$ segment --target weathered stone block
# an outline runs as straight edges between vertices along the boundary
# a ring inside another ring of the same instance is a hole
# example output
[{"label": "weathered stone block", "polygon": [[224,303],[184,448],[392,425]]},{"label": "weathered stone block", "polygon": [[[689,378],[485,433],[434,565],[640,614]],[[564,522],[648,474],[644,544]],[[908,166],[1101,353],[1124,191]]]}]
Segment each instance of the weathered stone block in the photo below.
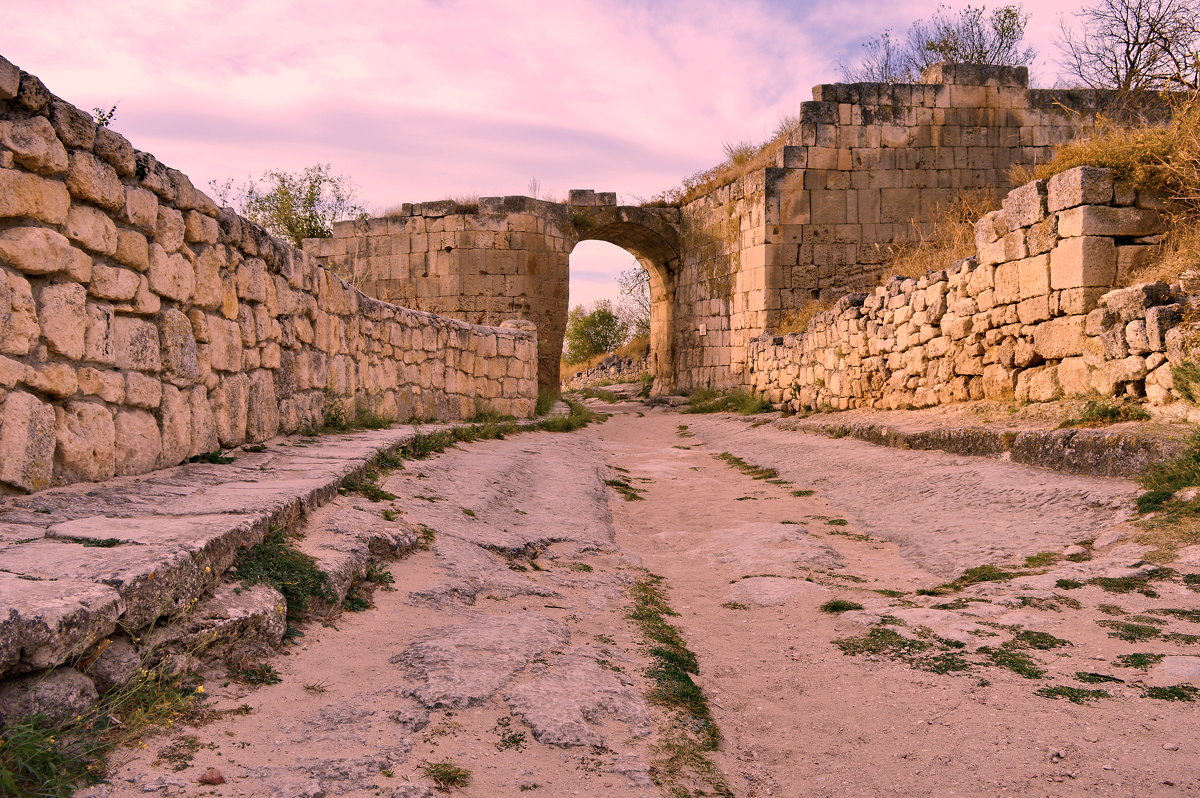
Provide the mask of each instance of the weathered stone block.
[{"label": "weathered stone block", "polygon": [[108,127],[97,129],[93,151],[113,167],[122,178],[132,178],[136,173],[136,162],[133,148],[125,138]]},{"label": "weathered stone block", "polygon": [[248,377],[244,374],[236,374],[223,379],[211,395],[211,401],[217,434],[220,444],[225,447],[231,447],[242,444],[246,439],[246,430],[248,418]]},{"label": "weathered stone block", "polygon": [[1106,205],[1113,201],[1114,181],[1111,169],[1084,166],[1071,169],[1051,177],[1048,182],[1048,210],[1052,212],[1083,205]]},{"label": "weathered stone block", "polygon": [[10,169],[0,169],[0,218],[27,217],[52,224],[62,224],[66,221],[70,202],[70,195],[63,183]]},{"label": "weathered stone block", "polygon": [[197,352],[197,345],[193,332],[193,326],[188,317],[178,310],[172,308],[161,313],[159,325],[161,338],[163,378],[179,387],[194,384],[200,376]]},{"label": "weathered stone block", "polygon": [[1086,319],[1082,316],[1064,316],[1042,323],[1033,328],[1034,350],[1043,358],[1049,360],[1057,360],[1082,354],[1086,337],[1084,330]]},{"label": "weathered stone block", "polygon": [[68,169],[68,155],[66,149],[58,138],[48,120],[40,115],[29,119],[15,122],[0,122],[0,143],[12,151],[15,161],[31,171],[49,175],[62,173]]},{"label": "weathered stone block", "polygon": [[1046,201],[1047,189],[1046,180],[1035,180],[1011,191],[1005,198],[1002,204],[1007,223],[1012,230],[1031,226],[1043,220],[1047,213]]},{"label": "weathered stone block", "polygon": [[101,404],[73,400],[62,407],[56,407],[56,437],[57,447],[55,451],[56,481],[63,483],[104,480],[113,477],[116,472],[116,430],[112,413]]},{"label": "weathered stone block", "polygon": [[87,326],[84,337],[84,360],[112,366],[115,362],[115,351],[112,330],[114,312],[111,304],[89,303],[87,307]]},{"label": "weathered stone block", "polygon": [[21,490],[34,491],[49,487],[52,478],[55,443],[55,414],[52,406],[23,391],[14,391],[9,393],[3,404],[3,413],[0,417],[0,481]]},{"label": "weathered stone block", "polygon": [[1126,207],[1094,206],[1081,206],[1062,211],[1058,216],[1058,234],[1064,238],[1080,236],[1103,236],[1126,237],[1152,235],[1163,231],[1165,227],[1162,217],[1157,211]]},{"label": "weathered stone block", "polygon": [[135,297],[140,281],[138,274],[129,270],[100,264],[96,264],[93,270],[91,282],[87,291],[97,298],[119,301],[131,300]]},{"label": "weathered stone block", "polygon": [[81,359],[84,354],[84,341],[87,324],[86,303],[87,293],[83,286],[77,283],[56,283],[43,288],[40,295],[39,318],[42,335],[52,351],[75,360]]},{"label": "weathered stone block", "polygon": [[89,712],[99,698],[94,684],[89,678],[73,668],[63,667],[50,672],[24,675],[0,683],[0,727],[37,714],[43,715],[51,724],[66,724]]},{"label": "weathered stone block", "polygon": [[14,227],[0,233],[0,260],[21,272],[29,274],[63,274],[76,281],[86,283],[91,276],[92,259],[84,252],[72,246],[66,237],[48,228],[36,227]]},{"label": "weathered stone block", "polygon": [[1023,259],[1016,262],[1019,298],[1025,300],[1050,294],[1050,259],[1045,254]]},{"label": "weathered stone block", "polygon": [[1145,320],[1147,343],[1150,350],[1158,352],[1164,351],[1166,347],[1166,335],[1169,330],[1179,324],[1183,319],[1183,306],[1178,304],[1155,306],[1147,310]]},{"label": "weathered stone block", "polygon": [[179,253],[168,254],[160,244],[156,243],[150,246],[150,261],[148,275],[150,288],[155,293],[178,302],[185,302],[192,297],[194,289],[194,274],[189,262]]},{"label": "weathered stone block", "polygon": [[159,338],[157,327],[151,322],[137,318],[125,316],[117,316],[113,322],[113,337],[115,353],[115,364],[122,369],[144,371],[156,373],[161,370]]},{"label": "weathered stone block", "polygon": [[1057,377],[1064,396],[1082,396],[1091,392],[1090,375],[1091,370],[1086,361],[1083,357],[1070,357],[1061,361],[1058,368]]},{"label": "weathered stone block", "polygon": [[27,385],[36,390],[55,398],[64,398],[69,397],[76,393],[78,386],[75,370],[71,365],[61,362],[37,363],[28,368],[24,378]]},{"label": "weathered stone block", "polygon": [[184,245],[185,227],[182,212],[164,205],[160,205],[157,210],[157,221],[154,234],[155,243],[169,253],[177,252]]},{"label": "weathered stone block", "polygon": [[37,317],[36,308],[29,282],[19,275],[0,269],[0,352],[13,355],[28,355],[37,344],[40,334],[40,328]]},{"label": "weathered stone block", "polygon": [[1066,239],[1060,242],[1050,254],[1051,287],[1056,290],[1074,288],[1112,286],[1116,275],[1116,253],[1112,238],[1085,236]]},{"label": "weathered stone block", "polygon": [[162,450],[161,465],[172,466],[183,462],[192,456],[192,410],[188,396],[172,385],[162,385],[162,398],[159,410],[162,434]]},{"label": "weathered stone block", "polygon": [[83,150],[91,150],[95,144],[97,125],[91,114],[79,109],[64,101],[54,100],[51,104],[49,119],[59,139],[69,148],[79,148]]},{"label": "weathered stone block", "polygon": [[88,152],[77,150],[70,153],[66,185],[72,196],[92,203],[110,211],[116,211],[122,208],[125,203],[125,190],[115,170],[105,162]]},{"label": "weathered stone block", "polygon": [[1145,317],[1147,308],[1167,302],[1171,298],[1170,288],[1167,284],[1160,282],[1147,283],[1107,292],[1100,299],[1101,305],[1122,322],[1126,322]]},{"label": "weathered stone block", "polygon": [[162,442],[159,428],[154,416],[143,410],[122,410],[117,412],[115,420],[116,444],[116,469],[118,475],[130,475],[146,473],[158,467],[162,453]]},{"label": "weathered stone block", "polygon": [[117,247],[117,228],[111,219],[98,209],[83,205],[72,205],[66,219],[65,231],[68,238],[86,248],[103,255],[114,255]]}]

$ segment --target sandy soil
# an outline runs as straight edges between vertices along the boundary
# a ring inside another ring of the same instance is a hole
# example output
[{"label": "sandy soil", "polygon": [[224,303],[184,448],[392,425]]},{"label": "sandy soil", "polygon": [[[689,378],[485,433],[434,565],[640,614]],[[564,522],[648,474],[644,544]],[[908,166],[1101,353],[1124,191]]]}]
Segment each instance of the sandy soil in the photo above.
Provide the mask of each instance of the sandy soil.
[{"label": "sandy soil", "polygon": [[[1068,476],[987,459],[895,450],[750,426],[743,419],[687,415],[626,404],[607,423],[566,435],[536,433],[468,446],[410,466],[387,481],[405,522],[437,531],[432,548],[391,564],[395,590],[375,592],[375,608],[307,626],[302,642],[274,660],[283,682],[252,689],[214,674],[206,686],[215,708],[249,707],[208,724],[155,737],[126,758],[95,796],[165,795],[415,797],[434,795],[422,763],[451,762],[471,772],[463,796],[652,796],[674,717],[647,700],[647,647],[628,618],[628,587],[649,571],[661,575],[724,740],[712,759],[735,796],[1150,796],[1200,793],[1198,704],[1144,698],[1144,687],[1200,682],[1200,623],[1153,609],[1199,609],[1200,597],[1174,577],[1146,582],[1158,596],[1055,587],[1058,580],[1155,574],[1125,537],[1132,482]],[[1016,565],[1040,552],[1075,553],[1013,580],[978,583],[946,597],[915,594],[982,564]],[[847,654],[834,642],[882,632],[911,643],[911,650]],[[1115,639],[1096,621],[1121,622],[1129,616],[1158,633],[1137,644]],[[1080,705],[1034,693],[1057,685],[1105,691],[1109,696]],[[780,485],[753,479],[714,455],[726,452],[779,472]],[[988,665],[989,651],[1025,655],[1041,679]],[[1053,649],[1020,647],[1021,632],[1045,632],[1066,642]],[[1117,656],[1139,652],[1168,655],[1147,669],[1115,665]],[[622,478],[644,493],[628,502],[603,483]],[[863,607],[834,615],[818,608],[835,597]],[[217,767],[226,783],[202,786],[197,779]],[[1121,681],[1081,683],[1075,673],[1098,673]]]}]

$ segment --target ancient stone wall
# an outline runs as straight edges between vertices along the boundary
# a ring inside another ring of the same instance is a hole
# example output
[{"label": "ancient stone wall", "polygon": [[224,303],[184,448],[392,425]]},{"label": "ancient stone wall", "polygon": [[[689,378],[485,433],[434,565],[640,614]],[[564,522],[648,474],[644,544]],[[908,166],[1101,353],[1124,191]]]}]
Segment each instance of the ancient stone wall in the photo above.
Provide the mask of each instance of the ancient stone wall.
[{"label": "ancient stone wall", "polygon": [[397,307],[363,295],[306,255],[206,197],[180,172],[166,167],[78,109],[50,94],[40,81],[0,60],[0,492],[31,491],[58,484],[147,472],[207,452],[320,424],[331,404],[350,415],[365,412],[397,421],[426,416],[459,420],[485,408],[524,417],[532,411],[536,390],[534,334],[524,329],[493,329]]},{"label": "ancient stone wall", "polygon": [[868,293],[850,294],[813,319],[806,332],[779,337],[764,335],[751,344],[750,386],[773,402],[796,410],[928,406],[982,398],[1039,401],[1092,394],[1145,396],[1155,402],[1171,401],[1172,367],[1191,357],[1183,328],[1184,287],[1155,283],[1113,290],[1154,254],[1163,226],[1156,199],[1115,182],[1109,170],[1082,167],[1012,190],[1001,209],[986,216],[976,225],[977,256],[919,278],[896,278]]},{"label": "ancient stone wall", "polygon": [[628,358],[615,356],[606,358],[594,367],[564,376],[562,387],[566,390],[596,387],[618,383],[631,383],[640,381],[649,371],[650,364],[647,358]]},{"label": "ancient stone wall", "polygon": [[883,275],[893,246],[924,234],[945,205],[965,189],[1001,191],[1010,185],[1009,169],[1048,160],[1056,146],[1092,129],[1098,112],[1114,99],[1107,92],[1029,90],[1026,69],[959,64],[934,67],[919,85],[835,84],[814,87],[814,101],[803,103],[796,127],[753,159],[754,168],[728,171],[680,208],[617,208],[614,195],[574,190],[566,205],[515,197],[482,199],[477,213],[465,213],[451,201],[407,206],[394,218],[337,226],[334,240],[306,242],[307,250],[373,295],[475,322],[492,322],[507,314],[526,315],[539,325],[542,386],[557,385],[557,362],[567,307],[567,258],[578,240],[602,239],[628,248],[650,270],[653,305],[652,354],[657,392],[748,385],[750,341],[808,302],[871,286]]}]

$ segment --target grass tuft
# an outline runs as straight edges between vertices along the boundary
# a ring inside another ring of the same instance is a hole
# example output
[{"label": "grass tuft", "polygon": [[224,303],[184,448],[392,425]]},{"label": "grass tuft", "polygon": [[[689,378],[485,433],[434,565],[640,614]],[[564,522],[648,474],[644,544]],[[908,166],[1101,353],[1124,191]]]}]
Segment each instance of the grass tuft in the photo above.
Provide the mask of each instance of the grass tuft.
[{"label": "grass tuft", "polygon": [[1089,400],[1081,411],[1078,416],[1065,420],[1059,424],[1059,428],[1090,427],[1105,425],[1128,421],[1142,421],[1151,419],[1150,414],[1138,404],[1131,402],[1114,402],[1106,400]]},{"label": "grass tuft", "polygon": [[243,585],[266,584],[280,591],[287,602],[287,618],[289,622],[298,621],[305,613],[314,599],[327,602],[334,600],[327,575],[317,567],[316,559],[293,547],[289,538],[281,529],[272,528],[261,542],[250,547],[240,547],[236,564],[237,576]]},{"label": "grass tuft", "polygon": [[853,601],[842,599],[832,599],[819,606],[820,611],[831,614],[839,614],[844,612],[863,609],[863,605]]},{"label": "grass tuft", "polygon": [[439,791],[447,793],[455,789],[462,789],[471,783],[471,772],[449,762],[439,762],[433,763],[425,762],[421,764],[421,773],[432,780],[435,786]]},{"label": "grass tuft", "polygon": [[694,392],[689,398],[688,404],[682,411],[683,413],[698,414],[725,412],[734,412],[747,415],[769,412],[773,409],[767,400],[742,391],[714,391],[710,389],[701,389]]},{"label": "grass tuft", "polygon": [[1082,705],[1094,702],[1102,698],[1107,698],[1111,697],[1105,690],[1079,688],[1059,685],[1061,686],[1043,687],[1035,691],[1035,695],[1050,699],[1065,699],[1073,703]]}]

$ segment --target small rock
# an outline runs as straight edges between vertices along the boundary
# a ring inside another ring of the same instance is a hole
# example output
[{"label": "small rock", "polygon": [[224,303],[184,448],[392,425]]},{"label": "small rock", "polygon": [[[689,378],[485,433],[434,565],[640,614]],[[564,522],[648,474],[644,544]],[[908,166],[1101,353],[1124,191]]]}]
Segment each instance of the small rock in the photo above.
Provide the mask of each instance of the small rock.
[{"label": "small rock", "polygon": [[1175,743],[1164,743],[1162,747],[1164,750],[1171,751],[1176,751],[1180,750],[1180,746]]},{"label": "small rock", "polygon": [[200,776],[198,780],[200,784],[209,785],[217,785],[224,784],[226,780],[218,769],[214,768],[209,768]]}]

